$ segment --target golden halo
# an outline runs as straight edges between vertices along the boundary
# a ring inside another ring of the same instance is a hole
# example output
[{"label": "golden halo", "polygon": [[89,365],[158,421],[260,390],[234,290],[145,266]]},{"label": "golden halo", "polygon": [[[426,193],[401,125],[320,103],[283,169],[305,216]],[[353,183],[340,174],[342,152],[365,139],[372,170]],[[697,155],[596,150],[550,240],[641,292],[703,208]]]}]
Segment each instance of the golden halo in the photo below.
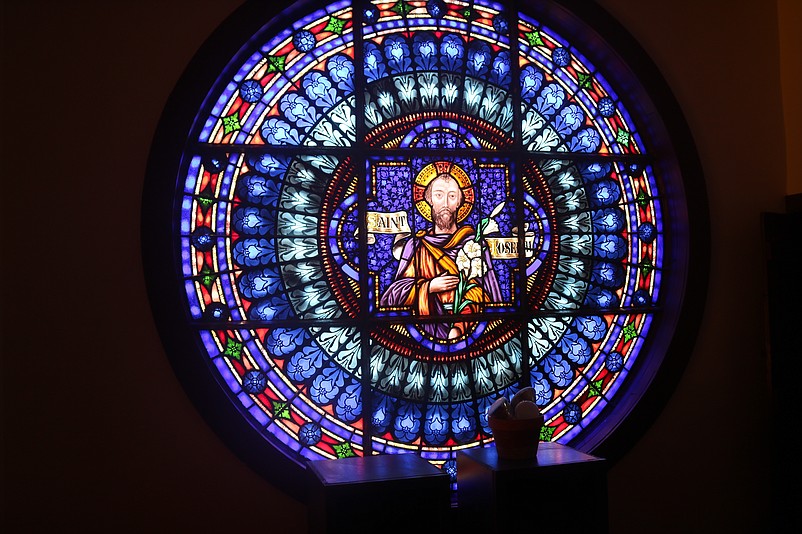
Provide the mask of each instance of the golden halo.
[{"label": "golden halo", "polygon": [[457,213],[456,221],[459,223],[465,220],[470,213],[474,203],[474,189],[469,176],[465,170],[455,163],[446,161],[437,161],[427,165],[417,174],[413,186],[413,199],[417,210],[427,221],[432,222],[431,207],[426,200],[424,195],[427,187],[438,175],[447,174],[455,179],[463,194],[463,202]]}]

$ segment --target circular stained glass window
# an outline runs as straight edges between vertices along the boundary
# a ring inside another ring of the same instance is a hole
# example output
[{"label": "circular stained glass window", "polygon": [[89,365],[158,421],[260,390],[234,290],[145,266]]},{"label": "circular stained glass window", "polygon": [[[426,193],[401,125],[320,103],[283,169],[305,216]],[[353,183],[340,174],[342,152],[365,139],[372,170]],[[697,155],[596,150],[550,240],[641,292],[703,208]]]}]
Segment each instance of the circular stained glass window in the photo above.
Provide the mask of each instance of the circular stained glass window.
[{"label": "circular stained glass window", "polygon": [[145,197],[145,258],[155,315],[177,372],[212,423],[250,462],[291,490],[305,461],[387,453],[416,453],[452,473],[458,450],[493,445],[485,410],[497,399],[531,385],[546,420],[540,438],[592,451],[608,440],[633,411],[665,364],[684,301],[690,257],[689,220],[684,182],[701,179],[692,156],[685,166],[648,90],[596,32],[553,2],[519,2],[520,12],[491,1],[304,1],[279,14],[258,3],[247,4],[227,22],[199,55],[177,89],[154,144]]}]

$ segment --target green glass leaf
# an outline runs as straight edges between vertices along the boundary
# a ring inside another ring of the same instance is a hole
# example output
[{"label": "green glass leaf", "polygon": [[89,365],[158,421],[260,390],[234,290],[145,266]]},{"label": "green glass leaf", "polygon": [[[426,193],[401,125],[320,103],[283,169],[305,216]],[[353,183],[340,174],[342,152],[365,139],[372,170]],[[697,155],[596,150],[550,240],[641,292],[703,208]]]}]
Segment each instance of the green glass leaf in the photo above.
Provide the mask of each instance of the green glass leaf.
[{"label": "green glass leaf", "polygon": [[210,289],[214,283],[217,277],[216,274],[207,267],[204,267],[200,274],[201,274],[201,281],[202,285],[208,289]]},{"label": "green glass leaf", "polygon": [[197,200],[203,209],[207,209],[212,206],[215,202],[215,199],[205,195],[203,196],[199,196]]},{"label": "green glass leaf", "polygon": [[536,31],[525,33],[524,35],[527,40],[532,47],[539,46],[544,46],[545,44],[540,35],[540,31],[534,30]]},{"label": "green glass leaf", "polygon": [[332,445],[336,453],[338,458],[343,458],[352,457],[356,456],[356,455],[350,443],[345,443],[339,444]]},{"label": "green glass leaf", "polygon": [[625,342],[628,342],[637,337],[637,330],[632,322],[625,326],[623,330],[624,338]]},{"label": "green glass leaf", "polygon": [[226,343],[226,347],[223,353],[226,357],[227,356],[232,359],[240,360],[242,356],[243,348],[243,344],[233,339],[228,339]]},{"label": "green glass leaf", "polygon": [[553,437],[556,427],[548,426],[541,426],[540,437],[540,441],[551,441]]},{"label": "green glass leaf", "polygon": [[474,10],[468,7],[464,9],[459,13],[464,17],[464,18],[470,21],[474,20],[474,19],[478,18],[478,13]]},{"label": "green glass leaf", "polygon": [[628,145],[630,141],[630,134],[624,130],[619,128],[616,135],[616,141],[621,144],[624,145]]},{"label": "green glass leaf", "polygon": [[584,89],[588,89],[592,87],[592,76],[588,74],[584,73],[578,73],[578,83],[580,87]]},{"label": "green glass leaf", "polygon": [[241,129],[239,117],[235,114],[229,116],[223,117],[224,133],[227,134]]},{"label": "green glass leaf", "polygon": [[347,21],[342,19],[339,19],[333,16],[329,18],[329,19],[324,31],[329,31],[338,35],[342,35]]},{"label": "green glass leaf", "polygon": [[636,200],[639,206],[644,207],[649,204],[649,197],[641,190],[636,197]]},{"label": "green glass leaf", "polygon": [[282,402],[274,402],[275,417],[283,419],[290,419],[290,411],[288,403]]},{"label": "green glass leaf", "polygon": [[267,73],[276,72],[284,72],[285,68],[286,60],[286,56],[267,56],[268,66]]},{"label": "green glass leaf", "polygon": [[407,2],[399,1],[389,9],[392,11],[402,16],[406,16],[410,12],[412,11],[412,7],[407,4]]},{"label": "green glass leaf", "polygon": [[596,397],[601,395],[604,381],[601,379],[598,380],[591,383],[588,389],[588,396],[592,398],[592,397]]},{"label": "green glass leaf", "polygon": [[650,259],[648,258],[641,262],[640,267],[641,272],[642,276],[646,277],[654,270],[654,266]]}]

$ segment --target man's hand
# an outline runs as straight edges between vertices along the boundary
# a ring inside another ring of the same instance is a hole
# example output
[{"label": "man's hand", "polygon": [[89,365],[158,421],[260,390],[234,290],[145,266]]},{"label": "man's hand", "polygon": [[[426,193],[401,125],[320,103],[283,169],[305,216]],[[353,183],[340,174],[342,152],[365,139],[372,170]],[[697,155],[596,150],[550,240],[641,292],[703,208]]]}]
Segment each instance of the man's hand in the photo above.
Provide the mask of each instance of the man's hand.
[{"label": "man's hand", "polygon": [[429,285],[429,291],[432,293],[437,293],[454,290],[459,282],[459,277],[451,274],[443,273],[432,279]]}]

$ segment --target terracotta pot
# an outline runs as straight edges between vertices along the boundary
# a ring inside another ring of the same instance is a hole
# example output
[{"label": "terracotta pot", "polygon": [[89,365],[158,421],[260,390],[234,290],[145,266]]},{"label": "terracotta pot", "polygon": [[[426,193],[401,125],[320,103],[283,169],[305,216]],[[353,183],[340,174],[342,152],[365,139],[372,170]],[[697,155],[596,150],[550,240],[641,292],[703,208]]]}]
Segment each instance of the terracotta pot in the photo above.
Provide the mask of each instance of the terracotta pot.
[{"label": "terracotta pot", "polygon": [[488,422],[493,434],[499,459],[516,460],[534,459],[537,455],[540,433],[544,420],[542,414],[540,417],[528,419],[506,419],[489,416]]}]

